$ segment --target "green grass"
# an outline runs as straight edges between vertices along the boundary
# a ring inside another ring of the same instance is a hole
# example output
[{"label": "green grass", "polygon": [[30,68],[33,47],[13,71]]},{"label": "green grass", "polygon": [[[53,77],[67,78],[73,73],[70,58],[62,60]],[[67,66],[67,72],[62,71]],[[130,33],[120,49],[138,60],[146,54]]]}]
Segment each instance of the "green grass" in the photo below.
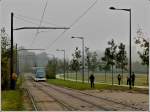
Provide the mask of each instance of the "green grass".
[{"label": "green grass", "polygon": [[24,81],[24,77],[21,75],[20,75],[17,80],[16,87],[16,89],[14,90],[5,90],[1,92],[1,96],[2,100],[1,99],[2,103],[2,110],[8,111],[12,110],[10,111],[17,111],[22,110],[24,109],[23,104],[23,90],[19,87],[21,86],[23,81]]},{"label": "green grass", "polygon": [[[146,84],[146,80],[147,76],[146,74],[139,74],[135,73],[136,76],[135,81],[135,86],[149,86]],[[95,73],[94,76],[95,74],[95,78],[96,82],[105,82],[105,73]],[[106,83],[111,84],[112,82],[112,74],[111,73],[107,73],[106,76]],[[70,74],[66,74],[66,78],[69,77],[67,78],[74,79],[75,81],[76,77],[75,79],[75,73],[68,73]],[[126,80],[127,82],[126,78],[128,74],[129,73],[124,73],[123,76],[123,84],[127,85],[126,84]],[[114,73],[114,84],[118,84],[117,76],[118,75]],[[77,76],[78,78],[76,79],[81,80],[82,80],[82,74],[80,73],[79,72]],[[85,74],[85,78],[86,82],[88,80],[88,76],[86,72]],[[61,77],[63,78],[63,74]]]},{"label": "green grass", "polygon": [[11,111],[9,110],[14,111],[18,110],[16,111],[23,110],[22,101],[22,91],[20,90],[5,90],[7,91],[2,91],[1,93],[2,97],[1,95],[2,101],[2,110],[5,111],[3,110],[7,111]]},{"label": "green grass", "polygon": [[146,89],[132,88],[134,89],[130,90],[129,89],[128,87],[118,86],[113,85],[112,87],[112,85],[104,84],[95,84],[95,88],[91,88],[89,83],[76,82],[72,81],[64,80],[66,81],[59,79],[48,79],[47,81],[48,83],[63,87],[66,87],[79,90],[89,90],[93,89],[104,90],[115,90],[128,91],[134,91],[144,93],[148,93],[148,90]]}]

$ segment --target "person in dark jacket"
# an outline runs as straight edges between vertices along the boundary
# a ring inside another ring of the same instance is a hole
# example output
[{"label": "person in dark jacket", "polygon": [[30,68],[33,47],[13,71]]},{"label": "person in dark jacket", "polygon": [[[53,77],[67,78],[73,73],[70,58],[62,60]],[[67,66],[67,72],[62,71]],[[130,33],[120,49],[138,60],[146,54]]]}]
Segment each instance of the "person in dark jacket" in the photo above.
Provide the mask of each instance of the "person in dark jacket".
[{"label": "person in dark jacket", "polygon": [[130,76],[127,76],[127,85],[128,85],[130,80]]},{"label": "person in dark jacket", "polygon": [[91,85],[91,88],[94,88],[94,82],[95,78],[93,74],[92,73],[90,77],[89,77]]},{"label": "person in dark jacket", "polygon": [[135,75],[133,71],[131,77],[131,82],[132,86],[134,86],[135,80]]},{"label": "person in dark jacket", "polygon": [[119,75],[118,73],[118,85],[120,85],[121,77],[120,73]]}]

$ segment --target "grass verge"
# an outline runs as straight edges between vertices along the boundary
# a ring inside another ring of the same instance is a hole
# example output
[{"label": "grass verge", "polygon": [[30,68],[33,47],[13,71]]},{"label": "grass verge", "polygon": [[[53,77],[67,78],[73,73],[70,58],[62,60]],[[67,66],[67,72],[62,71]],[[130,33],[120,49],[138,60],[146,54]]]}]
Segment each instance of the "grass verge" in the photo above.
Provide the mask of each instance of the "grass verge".
[{"label": "grass verge", "polygon": [[16,111],[23,110],[23,107],[22,102],[23,104],[22,95],[23,94],[22,90],[17,90],[19,89],[15,90],[9,90],[3,91],[1,92],[2,98],[1,96],[2,100],[2,110],[8,111],[12,110],[10,111],[15,111],[18,110]]},{"label": "grass verge", "polygon": [[22,84],[23,80],[24,82],[24,77],[21,75],[20,75],[17,80],[16,87],[16,89],[14,90],[3,90],[1,93],[1,99],[2,97],[1,102],[1,106],[3,111],[11,111],[9,110],[14,111],[19,111],[24,110],[23,101],[24,101],[23,98],[23,93],[24,91],[20,88]]},{"label": "grass verge", "polygon": [[59,79],[48,79],[47,81],[48,83],[63,87],[66,87],[79,90],[91,90],[95,89],[100,90],[118,90],[122,91],[135,92],[144,93],[148,94],[148,89],[134,88],[131,89],[131,91],[128,87],[120,86],[112,85],[114,86],[106,84],[95,84],[95,88],[91,88],[89,83],[76,82],[72,81],[64,80],[66,81]]}]

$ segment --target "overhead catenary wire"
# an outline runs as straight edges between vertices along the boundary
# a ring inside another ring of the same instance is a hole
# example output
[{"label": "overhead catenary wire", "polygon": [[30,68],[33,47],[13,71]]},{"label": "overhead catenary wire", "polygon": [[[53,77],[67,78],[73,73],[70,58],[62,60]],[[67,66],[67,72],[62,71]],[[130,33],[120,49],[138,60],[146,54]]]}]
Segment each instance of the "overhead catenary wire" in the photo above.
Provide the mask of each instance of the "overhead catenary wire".
[{"label": "overhead catenary wire", "polygon": [[[40,22],[39,27],[43,24],[42,23],[45,13],[48,2],[48,0],[47,0],[42,14]],[[39,32],[38,28],[37,30],[37,34]]]},{"label": "overhead catenary wire", "polygon": [[[42,23],[45,13],[48,2],[48,0],[47,0],[42,14],[41,19],[39,26],[40,27]],[[31,42],[30,46],[32,46],[34,41],[35,41],[36,38],[39,32],[39,28],[38,30],[37,28],[36,33],[34,37]]]},{"label": "overhead catenary wire", "polygon": [[[22,21],[36,25],[38,25],[38,24],[26,19],[22,18],[16,16],[16,19],[18,19]],[[48,31],[41,31],[38,33],[46,32]]]},{"label": "overhead catenary wire", "polygon": [[39,25],[38,24],[33,22],[33,21],[28,20],[20,17],[14,16],[15,18],[25,22],[30,23],[35,25]]},{"label": "overhead catenary wire", "polygon": [[[14,17],[17,17],[15,18],[26,20],[30,22],[34,21],[35,23],[35,21],[40,22],[40,19],[34,18],[29,17],[21,15],[22,14],[17,14],[15,13]],[[44,21],[41,23],[49,24],[55,26],[55,27],[58,26],[58,25],[49,21],[42,20]],[[37,25],[39,25],[38,23]]]},{"label": "overhead catenary wire", "polygon": [[[71,28],[72,27],[84,16],[88,13],[90,9],[93,9],[91,8],[95,6],[95,4],[99,1],[97,0],[89,7],[76,19],[75,20],[69,27]],[[65,29],[62,33],[59,33],[61,34],[57,36],[55,40],[50,43],[51,44],[46,47],[47,49],[48,50],[58,39],[62,37],[62,35],[64,35],[68,30],[69,29]]]}]

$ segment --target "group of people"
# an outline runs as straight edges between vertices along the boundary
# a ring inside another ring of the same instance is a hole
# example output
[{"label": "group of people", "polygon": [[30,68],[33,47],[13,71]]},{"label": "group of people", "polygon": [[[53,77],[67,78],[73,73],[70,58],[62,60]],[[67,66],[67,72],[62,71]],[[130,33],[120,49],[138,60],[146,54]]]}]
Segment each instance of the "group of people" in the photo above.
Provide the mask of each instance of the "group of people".
[{"label": "group of people", "polygon": [[[130,78],[130,76],[127,76],[127,86],[128,84],[134,86],[135,80],[135,75],[133,71]],[[118,85],[120,85],[121,79],[121,75],[119,73],[118,75]]]},{"label": "group of people", "polygon": [[[135,80],[135,75],[133,71],[131,77],[129,76],[127,76],[127,86],[128,84],[134,86]],[[93,74],[91,74],[89,78],[91,84],[91,88],[94,88],[94,82],[95,78]],[[121,79],[122,79],[120,74],[119,73],[117,79],[118,77],[118,85],[120,85]]]}]

